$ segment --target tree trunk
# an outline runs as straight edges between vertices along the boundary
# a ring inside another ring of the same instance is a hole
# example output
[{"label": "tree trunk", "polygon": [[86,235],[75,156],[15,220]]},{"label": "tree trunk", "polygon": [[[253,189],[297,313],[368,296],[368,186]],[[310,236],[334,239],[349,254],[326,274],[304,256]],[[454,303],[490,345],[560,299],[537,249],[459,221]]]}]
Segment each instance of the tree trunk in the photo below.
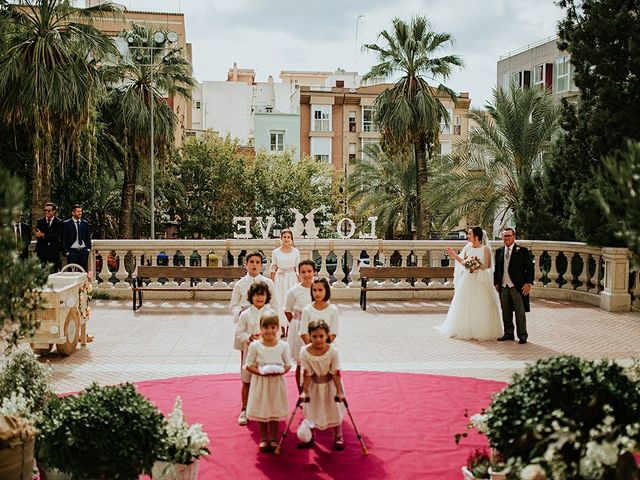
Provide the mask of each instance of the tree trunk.
[{"label": "tree trunk", "polygon": [[428,234],[424,214],[424,209],[422,195],[423,186],[426,186],[427,182],[426,159],[426,150],[424,140],[419,140],[414,143],[414,153],[416,168],[416,231],[417,239],[426,239]]},{"label": "tree trunk", "polygon": [[30,207],[30,216],[29,220],[32,232],[35,233],[35,226],[38,219],[43,216],[43,209],[46,202],[50,201],[51,189],[51,172],[49,167],[50,163],[49,154],[47,147],[43,145],[39,148],[34,150],[34,158],[32,164],[31,204]]},{"label": "tree trunk", "polygon": [[122,239],[130,239],[133,235],[133,216],[135,197],[135,192],[137,171],[133,158],[127,157],[124,163],[124,174],[122,192],[122,199],[120,211],[120,223],[118,227],[118,237]]}]

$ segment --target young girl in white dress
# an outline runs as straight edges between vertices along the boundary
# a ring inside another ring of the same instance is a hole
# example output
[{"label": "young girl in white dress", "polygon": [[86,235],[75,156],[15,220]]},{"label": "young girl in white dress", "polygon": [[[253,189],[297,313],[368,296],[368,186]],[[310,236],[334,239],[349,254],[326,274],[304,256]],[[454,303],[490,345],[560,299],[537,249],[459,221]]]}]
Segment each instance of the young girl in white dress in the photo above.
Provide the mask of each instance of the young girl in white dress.
[{"label": "young girl in white dress", "polygon": [[259,448],[261,452],[273,451],[277,446],[278,428],[278,421],[288,417],[289,409],[286,386],[284,376],[291,368],[291,359],[288,344],[276,337],[279,330],[279,318],[275,312],[271,312],[262,316],[260,321],[261,333],[261,340],[252,342],[248,350],[244,368],[253,374],[251,380],[247,408],[247,418],[259,422],[260,437]]},{"label": "young girl in white dress", "polygon": [[[271,310],[269,303],[271,299],[271,293],[269,287],[266,283],[259,281],[250,286],[248,292],[248,302],[252,305],[240,314],[236,331],[234,346],[242,351],[242,359],[247,357],[249,345],[253,342],[259,340],[261,331],[260,320],[264,313]],[[246,414],[246,410],[252,374],[247,370],[241,367],[241,374],[242,388],[241,392],[242,408],[240,415],[238,419],[238,424],[242,426],[247,425],[248,422]]]},{"label": "young girl in white dress", "polygon": [[300,370],[300,350],[304,344],[300,336],[300,325],[303,309],[312,302],[311,292],[311,288],[315,271],[315,263],[311,260],[305,260],[299,263],[298,268],[300,282],[288,290],[285,303],[285,314],[290,323],[288,332],[287,341],[289,343],[292,357],[296,363],[296,384],[301,392]]},{"label": "young girl in white dress", "polygon": [[[344,415],[344,396],[340,373],[339,355],[335,346],[327,343],[331,331],[325,321],[313,321],[309,324],[308,331],[311,341],[301,352],[301,360],[304,372],[303,392],[300,397],[303,402],[303,409],[305,418],[313,422],[315,428],[322,430],[329,428],[334,428],[334,449],[343,451],[344,445],[342,430],[342,422]],[[314,442],[313,437],[310,442],[299,444],[300,448],[310,447]]]},{"label": "young girl in white dress", "polygon": [[314,302],[303,309],[300,326],[300,335],[305,345],[310,343],[310,337],[308,333],[309,323],[315,320],[324,320],[327,324],[330,330],[327,342],[332,343],[335,339],[337,335],[339,326],[338,310],[336,306],[329,303],[331,292],[328,281],[324,278],[317,278],[313,280],[311,288],[311,295]]},{"label": "young girl in white dress", "polygon": [[[275,287],[275,295],[278,306],[283,306],[286,298],[286,294],[289,289],[299,282],[297,268],[300,261],[300,253],[293,245],[293,235],[292,231],[288,229],[284,229],[280,235],[282,246],[272,251],[272,261],[270,273],[271,279],[274,283]],[[285,335],[287,323],[283,312],[278,311],[281,319],[282,334]]]},{"label": "young girl in white dress", "polygon": [[477,257],[481,265],[479,269],[472,272],[465,267],[461,274],[456,276],[455,285],[455,292],[444,323],[436,328],[446,336],[462,339],[485,340],[494,340],[502,334],[500,301],[493,284],[493,275],[492,256],[485,233],[480,227],[472,227],[471,232],[471,244],[467,244],[462,252],[462,256],[457,255],[454,250],[448,247],[448,254],[462,265],[471,257]]}]

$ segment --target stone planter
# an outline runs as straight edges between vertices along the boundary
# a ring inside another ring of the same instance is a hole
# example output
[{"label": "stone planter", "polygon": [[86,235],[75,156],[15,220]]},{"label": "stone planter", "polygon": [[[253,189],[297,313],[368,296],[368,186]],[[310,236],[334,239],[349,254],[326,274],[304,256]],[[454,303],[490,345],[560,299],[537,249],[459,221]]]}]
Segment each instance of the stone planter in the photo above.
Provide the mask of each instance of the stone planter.
[{"label": "stone planter", "polygon": [[21,443],[12,448],[0,448],[0,478],[4,479],[31,480],[34,461],[34,450],[35,438],[23,443]]},{"label": "stone planter", "polygon": [[152,478],[155,480],[197,480],[199,467],[199,461],[187,465],[183,464],[177,464],[161,461],[156,461],[153,466],[152,471]]}]

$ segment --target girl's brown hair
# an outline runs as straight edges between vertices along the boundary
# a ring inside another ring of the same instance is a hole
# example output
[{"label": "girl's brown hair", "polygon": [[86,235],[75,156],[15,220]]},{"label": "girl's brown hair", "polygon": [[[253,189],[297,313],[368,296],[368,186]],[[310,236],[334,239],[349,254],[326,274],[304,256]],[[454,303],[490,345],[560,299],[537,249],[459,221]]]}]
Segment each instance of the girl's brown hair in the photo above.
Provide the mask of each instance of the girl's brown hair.
[{"label": "girl's brown hair", "polygon": [[271,299],[271,293],[269,288],[267,284],[263,282],[254,282],[250,287],[248,291],[248,302],[253,305],[253,296],[256,294],[266,294],[266,303],[270,303]]},{"label": "girl's brown hair", "polygon": [[330,333],[330,328],[327,323],[323,320],[314,320],[309,323],[308,328],[308,333],[310,334],[314,331],[320,329],[324,330],[328,336]]},{"label": "girl's brown hair", "polygon": [[279,327],[279,318],[278,316],[275,312],[271,311],[270,312],[263,314],[260,319],[260,326],[261,328],[273,325],[274,326]]},{"label": "girl's brown hair", "polygon": [[284,235],[288,233],[290,236],[293,244],[294,238],[294,237],[293,233],[291,229],[286,228],[282,230],[280,234],[280,238],[282,239]]},{"label": "girl's brown hair", "polygon": [[[325,291],[325,295],[323,299],[325,301],[329,301],[331,296],[331,292],[329,283],[327,279],[321,277],[317,277],[313,279],[312,285],[311,292],[313,292],[313,286],[316,284],[322,284],[324,287]],[[314,301],[313,293],[311,293],[311,300]]]}]

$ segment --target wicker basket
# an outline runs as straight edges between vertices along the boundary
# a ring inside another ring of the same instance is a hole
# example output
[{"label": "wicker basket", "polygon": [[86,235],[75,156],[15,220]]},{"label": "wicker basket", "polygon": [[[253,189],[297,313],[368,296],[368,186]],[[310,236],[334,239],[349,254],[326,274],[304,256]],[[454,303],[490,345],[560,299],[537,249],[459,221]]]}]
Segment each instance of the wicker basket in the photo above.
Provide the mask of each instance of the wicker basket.
[{"label": "wicker basket", "polygon": [[32,480],[33,476],[34,454],[34,450],[35,438],[24,443],[20,443],[12,448],[0,448],[0,479]]}]

